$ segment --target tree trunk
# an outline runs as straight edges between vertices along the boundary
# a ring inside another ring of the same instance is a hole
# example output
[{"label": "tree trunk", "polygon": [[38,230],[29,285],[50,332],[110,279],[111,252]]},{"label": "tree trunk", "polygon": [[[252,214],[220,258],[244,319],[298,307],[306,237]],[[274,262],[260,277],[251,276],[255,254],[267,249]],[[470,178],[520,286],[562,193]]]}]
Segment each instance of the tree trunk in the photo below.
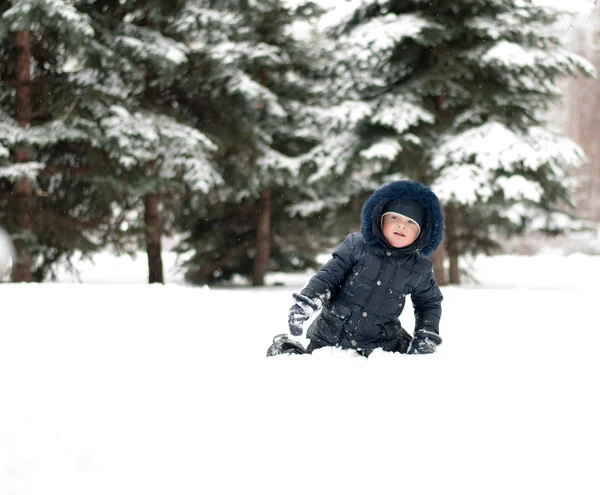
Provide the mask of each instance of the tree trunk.
[{"label": "tree trunk", "polygon": [[[30,249],[27,244],[30,240],[22,238],[33,232],[33,192],[30,180],[24,176],[17,179],[13,187],[13,195],[15,199],[16,217],[16,223],[21,239],[17,238],[15,242],[17,253],[17,260],[13,267],[12,282],[32,282],[32,257]],[[18,31],[16,35],[17,59],[16,82],[16,117],[19,127],[26,127],[30,125],[32,113],[31,78],[31,65],[32,51],[30,33],[26,31]],[[27,148],[15,148],[15,162],[20,163],[31,161],[31,150]]]},{"label": "tree trunk", "polygon": [[459,218],[460,212],[458,206],[454,204],[449,204],[446,208],[446,225],[447,247],[449,262],[449,283],[459,285],[460,281],[459,263],[458,265],[460,251],[459,248],[459,232],[460,228],[459,224],[460,220]]},{"label": "tree trunk", "polygon": [[[600,141],[598,137],[600,130],[600,80],[580,77],[562,82],[564,96],[561,104],[554,107],[554,119],[561,121],[564,133],[582,147],[589,160],[571,171],[578,183],[575,198],[577,208],[580,215],[600,224]],[[596,8],[588,14],[574,19],[574,23],[568,34],[566,48],[586,58],[599,70],[600,66],[600,9]]]},{"label": "tree trunk", "polygon": [[159,210],[160,196],[156,193],[149,193],[144,197],[145,215],[144,219],[145,221],[146,245],[148,258],[149,276],[149,283],[164,283],[162,259],[161,255],[162,249],[161,241],[162,225],[162,221]]},{"label": "tree trunk", "polygon": [[268,262],[270,257],[271,239],[271,233],[270,229],[272,208],[271,191],[268,187],[261,192],[259,203],[259,216],[257,226],[256,253],[253,270],[253,286],[264,286],[264,280],[268,267]]},{"label": "tree trunk", "polygon": [[439,286],[447,285],[446,272],[445,274],[444,262],[446,254],[444,243],[441,243],[439,247],[432,255],[432,259],[434,267],[434,274],[437,282]]}]

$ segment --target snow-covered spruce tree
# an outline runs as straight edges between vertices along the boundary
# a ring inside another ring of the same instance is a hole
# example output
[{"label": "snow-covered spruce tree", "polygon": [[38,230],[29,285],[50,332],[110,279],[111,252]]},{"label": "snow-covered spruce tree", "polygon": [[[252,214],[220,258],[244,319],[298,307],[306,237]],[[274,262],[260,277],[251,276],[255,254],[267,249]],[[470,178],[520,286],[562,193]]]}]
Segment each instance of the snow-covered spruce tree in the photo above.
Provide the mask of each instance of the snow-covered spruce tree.
[{"label": "snow-covered spruce tree", "polygon": [[312,261],[316,245],[304,236],[300,223],[292,226],[286,208],[300,196],[297,157],[315,144],[315,136],[306,136],[298,125],[295,110],[310,99],[311,85],[308,77],[312,63],[307,47],[294,38],[292,22],[318,14],[318,9],[308,2],[289,9],[282,1],[228,2],[204,2],[190,0],[174,25],[189,48],[193,68],[180,95],[189,102],[181,106],[192,110],[200,128],[209,130],[222,147],[219,162],[225,182],[213,195],[191,203],[185,222],[193,227],[190,237],[181,246],[182,250],[194,249],[195,254],[189,263],[188,278],[197,282],[218,281],[239,274],[250,277],[255,285],[262,285],[267,267],[278,269],[302,268]]},{"label": "snow-covered spruce tree", "polygon": [[215,171],[213,155],[217,146],[190,122],[172,95],[179,81],[185,78],[189,69],[188,48],[170,36],[169,23],[180,7],[179,2],[149,1],[142,2],[110,2],[114,8],[104,8],[107,2],[96,2],[89,13],[99,26],[98,31],[104,45],[121,60],[118,73],[131,94],[128,100],[111,105],[100,104],[91,109],[96,116],[102,135],[101,147],[114,162],[125,203],[134,207],[124,218],[123,227],[134,234],[140,233],[148,254],[149,282],[163,282],[161,235],[174,229],[183,191],[191,189],[205,193],[220,179]]},{"label": "snow-covered spruce tree", "polygon": [[[99,122],[107,138],[106,147],[111,150],[111,155],[117,157],[126,188],[123,192],[133,200],[141,199],[142,203],[136,210],[143,211],[143,230],[149,265],[149,283],[163,283],[162,250],[161,237],[164,230],[161,204],[165,197],[175,193],[182,194],[185,185],[198,191],[208,191],[219,179],[212,166],[211,152],[217,148],[203,133],[170,117],[142,110],[130,114],[124,107],[116,106]],[[136,223],[135,217],[129,217],[129,223]],[[135,228],[127,224],[127,228]]]},{"label": "snow-covered spruce tree", "polygon": [[[3,14],[2,35],[10,44],[12,30],[28,28],[32,41],[28,67],[33,67],[31,84],[19,84],[8,64],[3,95],[4,149],[23,149],[35,154],[36,162],[3,168],[2,176],[17,182],[9,191],[8,204],[13,206],[13,224],[30,225],[30,247],[36,256],[35,277],[41,280],[53,264],[77,250],[85,253],[103,246],[106,241],[119,242],[130,237],[147,247],[151,282],[162,282],[160,197],[166,192],[175,191],[184,180],[202,188],[216,179],[209,153],[215,147],[203,134],[175,118],[177,109],[163,106],[156,96],[184,71],[187,61],[184,47],[161,33],[164,18],[176,7],[169,2],[151,1],[140,2],[101,0],[96,2],[51,0],[31,1],[17,2]],[[18,126],[14,115],[23,100],[31,101],[31,122]],[[14,204],[19,184],[29,185],[28,209]],[[20,241],[28,237],[14,228]],[[32,197],[31,185],[41,191]],[[27,98],[20,98],[19,91],[24,88]],[[6,160],[15,162],[9,151]],[[11,93],[16,101],[10,105]],[[34,176],[30,171],[41,170]]]},{"label": "snow-covered spruce tree", "polygon": [[[466,206],[490,213],[486,218],[503,217],[512,223],[552,217],[557,205],[568,204],[567,169],[582,160],[582,154],[578,146],[544,126],[544,117],[548,104],[561,96],[555,82],[559,77],[593,73],[587,61],[562,49],[557,38],[546,29],[559,15],[550,9],[537,6],[530,0],[459,0],[451,2],[440,0],[367,0],[334,30],[335,44],[330,73],[336,96],[330,114],[336,116],[337,124],[327,126],[329,137],[312,158],[317,167],[314,177],[326,184],[332,180],[345,184],[349,195],[397,178],[413,178],[431,185],[445,203],[453,232],[447,231],[453,239],[460,239],[461,219],[467,212]],[[448,246],[456,261],[461,246]],[[458,283],[458,269],[452,269],[452,282]]]},{"label": "snow-covered spruce tree", "polygon": [[[107,211],[99,203],[93,206],[85,199],[98,192],[89,176],[89,171],[74,151],[85,149],[91,142],[86,129],[94,126],[93,121],[80,117],[74,109],[86,92],[68,86],[68,67],[72,60],[89,60],[99,55],[90,18],[76,8],[72,2],[60,0],[9,0],[0,6],[0,143],[0,157],[3,161],[0,167],[0,222],[4,223],[13,235],[18,249],[18,259],[13,269],[13,281],[29,281],[42,278],[48,264],[69,256],[76,248],[86,252],[94,247],[89,235],[92,228],[106,223]],[[67,194],[53,194],[63,186]],[[51,151],[55,150],[53,163],[49,163]],[[84,196],[78,198],[76,191],[85,191]]]}]

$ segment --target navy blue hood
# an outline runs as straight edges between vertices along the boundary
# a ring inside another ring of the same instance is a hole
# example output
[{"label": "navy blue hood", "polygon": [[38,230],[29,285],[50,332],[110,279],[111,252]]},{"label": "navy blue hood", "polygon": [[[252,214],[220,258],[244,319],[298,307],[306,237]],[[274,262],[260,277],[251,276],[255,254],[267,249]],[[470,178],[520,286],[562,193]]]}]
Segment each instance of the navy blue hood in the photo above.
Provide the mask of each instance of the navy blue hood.
[{"label": "navy blue hood", "polygon": [[391,200],[399,199],[417,201],[422,204],[425,210],[425,221],[420,233],[413,244],[404,248],[397,249],[397,251],[408,252],[420,251],[424,256],[428,256],[435,251],[442,241],[444,233],[444,218],[440,202],[431,189],[416,181],[403,180],[390,183],[376,190],[364,204],[361,215],[362,223],[361,231],[363,238],[368,244],[380,246],[389,249],[390,247],[383,236],[381,228],[381,218],[384,205]]}]

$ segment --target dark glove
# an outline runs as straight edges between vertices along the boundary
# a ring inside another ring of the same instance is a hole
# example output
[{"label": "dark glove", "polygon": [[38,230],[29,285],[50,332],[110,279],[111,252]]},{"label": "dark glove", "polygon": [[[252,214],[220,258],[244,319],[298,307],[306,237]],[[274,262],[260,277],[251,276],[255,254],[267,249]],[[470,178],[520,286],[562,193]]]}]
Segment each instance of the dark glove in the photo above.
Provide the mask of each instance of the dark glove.
[{"label": "dark glove", "polygon": [[301,336],[303,332],[303,325],[305,321],[309,319],[312,314],[319,308],[319,305],[308,297],[301,294],[294,294],[294,298],[296,299],[296,303],[289,310],[288,322],[290,333],[294,336]]},{"label": "dark glove", "polygon": [[413,339],[409,345],[407,353],[410,354],[430,354],[435,352],[437,347],[442,341],[438,334],[432,331],[424,329],[421,329],[416,331]]}]

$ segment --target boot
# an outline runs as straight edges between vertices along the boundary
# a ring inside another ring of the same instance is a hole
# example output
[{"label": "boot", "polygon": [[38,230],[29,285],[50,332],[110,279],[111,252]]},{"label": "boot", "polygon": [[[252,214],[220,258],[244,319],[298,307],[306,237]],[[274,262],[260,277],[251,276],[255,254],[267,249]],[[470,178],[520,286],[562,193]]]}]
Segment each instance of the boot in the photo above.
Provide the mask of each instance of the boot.
[{"label": "boot", "polygon": [[269,348],[267,352],[267,357],[274,356],[282,354],[306,354],[306,349],[300,343],[289,338],[288,334],[279,334],[273,338],[273,343]]}]

